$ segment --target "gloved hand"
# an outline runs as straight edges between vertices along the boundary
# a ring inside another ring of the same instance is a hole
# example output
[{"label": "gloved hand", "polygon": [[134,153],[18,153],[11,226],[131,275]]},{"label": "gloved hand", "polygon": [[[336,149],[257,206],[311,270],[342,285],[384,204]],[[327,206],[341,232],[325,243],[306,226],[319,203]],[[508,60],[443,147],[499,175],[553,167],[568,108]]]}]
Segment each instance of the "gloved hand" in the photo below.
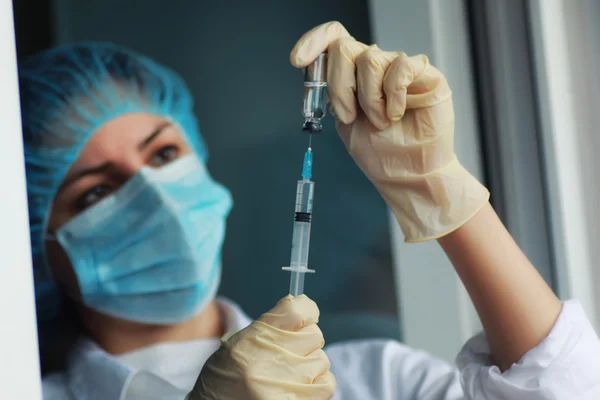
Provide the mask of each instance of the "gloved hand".
[{"label": "gloved hand", "polygon": [[297,297],[288,296],[279,301],[275,307],[243,330],[229,337],[223,337],[221,348],[211,356],[203,368],[193,390],[188,396],[188,400],[229,400],[310,399],[319,400],[333,397],[336,385],[334,377],[330,371],[329,360],[322,348],[324,344],[323,334],[317,326],[319,311],[315,303],[306,296],[302,295]]},{"label": "gloved hand", "polygon": [[454,116],[451,92],[444,76],[432,66],[425,55],[409,57],[404,53],[382,51],[376,45],[368,46],[354,40],[339,22],[331,22],[319,26],[308,32],[298,41],[291,53],[291,63],[298,68],[308,66],[321,52],[328,51],[328,92],[338,132],[354,160],[379,191],[396,216],[408,243],[439,238],[460,227],[478,212],[489,199],[489,192],[459,162],[453,150]]}]

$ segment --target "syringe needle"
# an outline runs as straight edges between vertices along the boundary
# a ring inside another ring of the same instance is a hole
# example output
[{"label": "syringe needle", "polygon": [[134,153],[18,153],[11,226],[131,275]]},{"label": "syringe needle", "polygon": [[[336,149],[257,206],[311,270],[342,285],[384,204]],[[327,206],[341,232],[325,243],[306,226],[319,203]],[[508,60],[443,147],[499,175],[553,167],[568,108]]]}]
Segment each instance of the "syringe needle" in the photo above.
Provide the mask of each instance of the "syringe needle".
[{"label": "syringe needle", "polygon": [[309,133],[309,143],[308,147],[311,148],[312,136],[313,135]]}]

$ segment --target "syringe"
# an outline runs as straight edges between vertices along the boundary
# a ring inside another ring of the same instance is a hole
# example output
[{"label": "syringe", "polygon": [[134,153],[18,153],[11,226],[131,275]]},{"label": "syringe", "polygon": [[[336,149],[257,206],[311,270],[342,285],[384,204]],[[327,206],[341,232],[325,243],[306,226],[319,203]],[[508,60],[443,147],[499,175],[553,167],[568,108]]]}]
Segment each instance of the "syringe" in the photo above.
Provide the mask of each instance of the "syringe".
[{"label": "syringe", "polygon": [[290,267],[283,267],[284,270],[291,271],[290,284],[290,295],[297,296],[303,294],[304,288],[304,273],[313,273],[316,271],[308,269],[308,260],[310,237],[310,232],[314,191],[314,183],[310,179],[312,176],[312,163],[313,159],[312,150],[310,146],[305,154],[302,173],[302,179],[298,181],[297,186],[295,214],[291,253]]}]

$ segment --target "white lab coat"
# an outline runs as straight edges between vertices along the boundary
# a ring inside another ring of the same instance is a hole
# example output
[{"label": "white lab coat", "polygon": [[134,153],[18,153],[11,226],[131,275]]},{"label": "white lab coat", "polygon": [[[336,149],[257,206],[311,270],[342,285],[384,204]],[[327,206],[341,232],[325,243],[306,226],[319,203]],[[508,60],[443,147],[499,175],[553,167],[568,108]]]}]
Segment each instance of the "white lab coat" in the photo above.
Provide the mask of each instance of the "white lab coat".
[{"label": "white lab coat", "polygon": [[[460,399],[495,400],[587,400],[600,400],[600,342],[577,300],[564,303],[563,311],[548,337],[504,373],[488,363],[489,353],[485,339],[481,334],[467,343],[457,359],[459,369],[427,354],[390,340],[363,340],[333,345],[326,348],[338,384],[335,400],[456,400]],[[51,375],[43,381],[44,400],[116,400],[183,399],[192,386],[204,362],[219,345],[218,340],[208,339],[182,343],[159,344],[118,357],[111,356],[89,340],[81,341],[70,357],[67,371]],[[219,303],[227,323],[227,330],[240,329],[250,323],[250,319],[234,304],[222,299]]]}]

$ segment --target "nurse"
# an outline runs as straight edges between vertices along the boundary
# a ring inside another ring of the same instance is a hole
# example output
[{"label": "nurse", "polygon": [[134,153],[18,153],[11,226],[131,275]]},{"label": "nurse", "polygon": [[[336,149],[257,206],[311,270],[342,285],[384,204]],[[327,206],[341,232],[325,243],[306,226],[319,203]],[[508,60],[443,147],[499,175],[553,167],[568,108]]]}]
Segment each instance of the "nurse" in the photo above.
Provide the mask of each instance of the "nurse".
[{"label": "nurse", "polygon": [[216,297],[221,271],[220,255],[226,218],[232,204],[230,192],[211,178],[205,166],[207,152],[197,127],[188,90],[177,74],[145,57],[109,44],[90,43],[65,46],[38,55],[19,65],[31,230],[39,319],[51,319],[72,305],[81,328],[81,336],[69,355],[66,369],[43,379],[44,399],[229,399],[531,399],[600,399],[600,342],[576,299],[561,303],[518,248],[488,203],[489,192],[461,166],[453,150],[454,118],[451,93],[445,78],[425,57],[385,51],[355,41],[339,23],[333,22],[315,28],[300,39],[290,55],[293,66],[305,67],[324,51],[329,52],[328,89],[339,133],[354,160],[374,184],[396,216],[408,242],[438,240],[472,297],[486,332],[469,341],[457,359],[459,369],[394,341],[361,341],[326,347],[318,326],[319,310],[306,296],[284,298],[256,321],[250,321],[236,304]]}]

